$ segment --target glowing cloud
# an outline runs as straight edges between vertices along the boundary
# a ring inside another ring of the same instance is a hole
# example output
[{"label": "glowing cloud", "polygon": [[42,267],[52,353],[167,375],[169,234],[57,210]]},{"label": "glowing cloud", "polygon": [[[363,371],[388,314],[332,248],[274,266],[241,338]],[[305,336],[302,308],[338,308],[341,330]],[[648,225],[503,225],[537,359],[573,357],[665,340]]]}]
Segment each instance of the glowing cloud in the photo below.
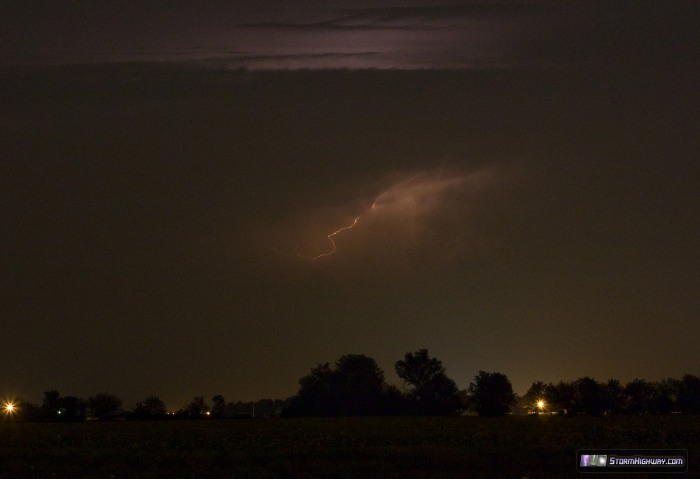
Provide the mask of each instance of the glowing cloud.
[{"label": "glowing cloud", "polygon": [[[392,256],[421,248],[428,250],[439,256],[451,255],[464,246],[466,238],[471,232],[468,222],[469,213],[476,207],[480,193],[493,182],[494,169],[465,172],[451,171],[444,168],[410,175],[403,175],[383,182],[386,186],[375,196],[353,201],[371,205],[352,210],[350,206],[307,212],[301,217],[296,227],[302,241],[297,241],[292,254],[283,253],[291,249],[283,246],[273,249],[286,256],[313,262],[331,259],[342,251],[353,254]],[[322,224],[331,224],[329,229],[316,235]]]}]

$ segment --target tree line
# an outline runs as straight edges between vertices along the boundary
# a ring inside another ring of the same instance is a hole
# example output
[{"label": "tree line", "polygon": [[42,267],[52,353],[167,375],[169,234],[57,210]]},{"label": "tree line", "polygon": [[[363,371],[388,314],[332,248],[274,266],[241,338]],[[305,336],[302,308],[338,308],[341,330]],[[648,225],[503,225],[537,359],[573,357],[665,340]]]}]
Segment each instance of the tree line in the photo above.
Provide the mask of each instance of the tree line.
[{"label": "tree line", "polygon": [[441,361],[429,355],[425,348],[414,352],[409,352],[395,364],[395,371],[403,383],[401,390],[385,382],[383,373],[373,359],[363,355],[346,355],[337,360],[333,368],[329,363],[318,365],[299,381],[300,389],[283,413],[288,416],[443,415],[475,414],[481,416],[502,416],[508,414],[606,415],[625,414],[700,414],[700,377],[686,373],[681,380],[670,378],[654,382],[636,379],[624,385],[614,378],[603,383],[587,376],[570,382],[546,383],[535,380],[522,398],[516,395],[507,376],[501,373],[480,371],[466,389],[459,390],[455,382],[447,376]]},{"label": "tree line", "polygon": [[214,395],[209,402],[202,396],[196,396],[184,406],[175,411],[169,411],[164,402],[158,396],[152,395],[137,403],[130,409],[124,409],[122,400],[114,394],[104,393],[97,394],[84,399],[73,396],[63,396],[56,390],[44,392],[42,403],[38,405],[22,400],[7,401],[4,406],[5,414],[8,418],[36,422],[76,422],[96,420],[154,420],[177,419],[211,419],[280,416],[289,401],[278,399],[264,399],[248,402],[227,402],[222,395]]},{"label": "tree line", "polygon": [[670,378],[654,382],[636,379],[624,385],[614,378],[603,383],[587,376],[568,382],[548,383],[535,380],[522,398],[516,395],[507,376],[501,373],[480,371],[466,389],[460,390],[439,359],[430,356],[427,349],[407,353],[393,366],[402,383],[401,388],[387,383],[383,372],[374,359],[363,354],[346,354],[333,363],[320,363],[299,380],[298,393],[289,399],[265,399],[254,402],[227,402],[222,395],[213,396],[210,403],[198,395],[178,411],[168,412],[163,401],[155,395],[138,402],[129,410],[124,410],[120,399],[113,394],[101,393],[84,400],[73,396],[62,396],[55,390],[45,392],[41,406],[22,401],[8,402],[5,407],[6,416],[31,421],[49,421],[190,419],[275,416],[292,417],[365,416],[454,416],[464,414],[484,416],[502,416],[508,414],[608,415],[615,414],[700,414],[700,377],[687,374],[679,380]]},{"label": "tree line", "polygon": [[606,382],[600,382],[588,376],[570,382],[546,383],[539,381],[534,382],[520,401],[520,405],[527,413],[554,413],[568,415],[655,414],[700,414],[700,377],[686,373],[681,379],[668,378],[658,381],[647,381],[643,379],[635,379],[624,385],[616,379],[611,379]]}]

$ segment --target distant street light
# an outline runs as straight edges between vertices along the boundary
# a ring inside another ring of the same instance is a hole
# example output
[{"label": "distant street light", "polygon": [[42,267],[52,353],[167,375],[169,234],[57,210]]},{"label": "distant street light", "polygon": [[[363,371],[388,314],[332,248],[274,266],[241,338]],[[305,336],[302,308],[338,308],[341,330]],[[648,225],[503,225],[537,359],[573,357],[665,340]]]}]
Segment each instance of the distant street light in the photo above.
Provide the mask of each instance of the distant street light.
[{"label": "distant street light", "polygon": [[537,401],[536,405],[539,413],[543,412],[545,408],[546,404],[544,400],[541,399]]},{"label": "distant street light", "polygon": [[6,402],[4,408],[6,416],[7,415],[11,415],[15,413],[16,411],[16,406],[11,402]]}]

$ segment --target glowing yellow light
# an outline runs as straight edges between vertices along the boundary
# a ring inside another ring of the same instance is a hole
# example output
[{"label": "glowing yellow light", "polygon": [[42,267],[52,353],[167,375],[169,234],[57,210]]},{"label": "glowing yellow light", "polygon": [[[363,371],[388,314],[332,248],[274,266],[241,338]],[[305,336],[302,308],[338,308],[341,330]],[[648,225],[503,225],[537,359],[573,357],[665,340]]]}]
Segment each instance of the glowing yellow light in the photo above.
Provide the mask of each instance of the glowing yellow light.
[{"label": "glowing yellow light", "polygon": [[545,401],[540,399],[541,400],[538,400],[536,404],[538,409],[541,410],[543,410],[545,406]]},{"label": "glowing yellow light", "polygon": [[5,404],[5,410],[6,414],[12,414],[16,409],[15,405],[13,403],[9,402]]}]

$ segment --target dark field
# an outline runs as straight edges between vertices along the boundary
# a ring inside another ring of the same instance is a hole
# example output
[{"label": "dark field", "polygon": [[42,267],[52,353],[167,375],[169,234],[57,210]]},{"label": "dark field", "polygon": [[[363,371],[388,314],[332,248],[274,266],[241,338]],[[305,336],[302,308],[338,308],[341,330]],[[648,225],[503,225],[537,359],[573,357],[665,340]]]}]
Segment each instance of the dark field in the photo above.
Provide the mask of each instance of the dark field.
[{"label": "dark field", "polygon": [[[321,419],[257,419],[253,420],[134,422],[61,424],[55,423],[1,423],[0,428],[0,477],[57,477],[116,478],[131,477],[332,478],[371,477],[394,478],[550,478],[577,477],[574,458],[577,448],[685,448],[689,455],[689,473],[680,475],[687,479],[700,477],[697,459],[700,455],[700,417],[653,417],[561,418],[557,417],[461,418],[343,418]],[[625,476],[605,474],[611,478]],[[664,473],[655,477],[671,477]],[[635,474],[638,479],[647,475]]]}]

